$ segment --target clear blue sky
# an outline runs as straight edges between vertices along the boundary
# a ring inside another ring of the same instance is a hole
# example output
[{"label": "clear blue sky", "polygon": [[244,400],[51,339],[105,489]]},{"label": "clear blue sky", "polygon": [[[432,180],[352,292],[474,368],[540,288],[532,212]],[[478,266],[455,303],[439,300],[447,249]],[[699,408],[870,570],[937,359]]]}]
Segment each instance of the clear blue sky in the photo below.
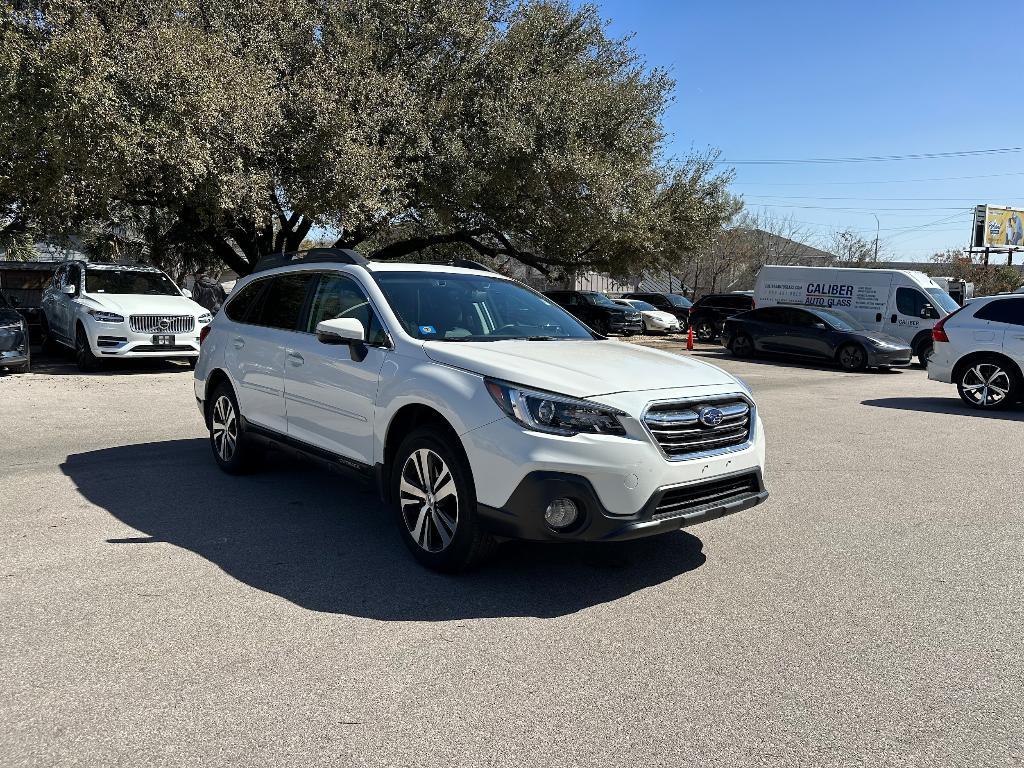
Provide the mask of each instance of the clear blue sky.
[{"label": "clear blue sky", "polygon": [[[725,160],[754,160],[888,156],[1024,146],[1024,58],[1018,53],[1024,36],[1024,17],[1014,1],[1003,5],[893,0],[886,2],[723,1],[637,2],[603,0],[597,3],[615,35],[635,34],[633,44],[652,66],[668,67],[676,81],[675,99],[666,116],[673,155],[714,146]],[[803,222],[810,239],[826,239],[831,231],[849,226],[874,239],[876,213],[880,221],[882,249],[888,258],[923,260],[937,250],[966,245],[972,216],[965,210],[980,202],[1024,207],[1024,152],[984,156],[843,164],[737,165],[733,191],[743,195],[750,210],[768,210]],[[906,182],[910,180],[996,175],[990,178]]]}]

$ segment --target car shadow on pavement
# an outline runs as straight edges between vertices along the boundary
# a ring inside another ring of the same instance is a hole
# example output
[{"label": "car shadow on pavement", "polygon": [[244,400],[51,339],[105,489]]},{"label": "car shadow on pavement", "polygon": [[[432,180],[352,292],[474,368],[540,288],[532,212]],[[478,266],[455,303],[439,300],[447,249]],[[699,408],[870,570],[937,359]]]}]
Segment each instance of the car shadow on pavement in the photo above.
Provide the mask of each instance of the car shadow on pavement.
[{"label": "car shadow on pavement", "polygon": [[[778,357],[737,357],[727,349],[722,348],[717,350],[701,349],[695,349],[691,354],[696,357],[717,360],[727,359],[739,362],[767,366],[826,371],[844,372],[838,364],[831,364],[826,361],[806,361],[802,359]],[[902,368],[910,368],[917,367],[912,365],[893,368],[869,368],[860,372],[865,374],[886,375],[901,373]]]},{"label": "car shadow on pavement", "polygon": [[192,372],[186,361],[170,359],[146,359],[142,358],[113,360],[109,359],[103,360],[101,369],[94,373],[81,373],[71,355],[52,354],[44,355],[33,352],[32,365],[30,374],[93,376],[146,374],[180,372]]},{"label": "car shadow on pavement", "polygon": [[983,411],[969,407],[957,398],[918,397],[895,397],[861,401],[863,405],[875,407],[920,412],[949,414],[990,419],[1017,421],[1024,421],[1024,407],[1019,406],[1006,410],[991,410]]},{"label": "car shadow on pavement", "polygon": [[269,454],[263,471],[243,477],[227,476],[216,467],[205,438],[123,446],[70,455],[61,467],[84,497],[140,533],[107,540],[112,547],[165,542],[194,552],[244,583],[308,609],[385,620],[433,621],[504,616],[557,617],[617,599],[700,567],[705,561],[701,539],[683,531],[638,541],[609,545],[507,543],[478,570],[455,577],[432,573],[415,562],[402,542],[395,523],[367,481],[331,473],[278,453]]}]

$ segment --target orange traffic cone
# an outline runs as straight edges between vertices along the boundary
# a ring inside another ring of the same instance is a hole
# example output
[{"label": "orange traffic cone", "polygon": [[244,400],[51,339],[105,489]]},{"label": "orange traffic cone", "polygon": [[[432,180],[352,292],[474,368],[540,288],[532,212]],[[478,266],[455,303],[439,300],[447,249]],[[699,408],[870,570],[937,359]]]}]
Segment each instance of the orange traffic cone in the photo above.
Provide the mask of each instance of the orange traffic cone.
[{"label": "orange traffic cone", "polygon": [[689,327],[686,346],[687,351],[693,351],[694,347],[694,333],[692,325]]}]

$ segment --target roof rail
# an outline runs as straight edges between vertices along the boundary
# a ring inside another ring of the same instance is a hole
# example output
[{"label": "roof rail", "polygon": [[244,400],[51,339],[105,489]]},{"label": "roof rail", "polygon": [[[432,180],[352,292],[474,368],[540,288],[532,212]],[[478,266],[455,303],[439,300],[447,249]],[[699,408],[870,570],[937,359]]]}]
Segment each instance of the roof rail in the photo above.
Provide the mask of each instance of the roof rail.
[{"label": "roof rail", "polygon": [[302,263],[338,263],[358,265],[365,265],[369,263],[363,256],[351,249],[329,248],[313,248],[310,249],[266,256],[257,263],[252,270],[253,273],[260,272],[297,262]]}]

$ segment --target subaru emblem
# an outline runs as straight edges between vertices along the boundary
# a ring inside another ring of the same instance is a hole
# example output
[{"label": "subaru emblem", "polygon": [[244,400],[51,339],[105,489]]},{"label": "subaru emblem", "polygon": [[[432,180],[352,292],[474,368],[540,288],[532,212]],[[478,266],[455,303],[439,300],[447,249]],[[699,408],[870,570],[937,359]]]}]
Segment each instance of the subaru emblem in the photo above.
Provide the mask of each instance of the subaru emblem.
[{"label": "subaru emblem", "polygon": [[725,415],[719,408],[708,406],[700,409],[698,416],[700,423],[708,427],[717,427],[722,421]]}]

